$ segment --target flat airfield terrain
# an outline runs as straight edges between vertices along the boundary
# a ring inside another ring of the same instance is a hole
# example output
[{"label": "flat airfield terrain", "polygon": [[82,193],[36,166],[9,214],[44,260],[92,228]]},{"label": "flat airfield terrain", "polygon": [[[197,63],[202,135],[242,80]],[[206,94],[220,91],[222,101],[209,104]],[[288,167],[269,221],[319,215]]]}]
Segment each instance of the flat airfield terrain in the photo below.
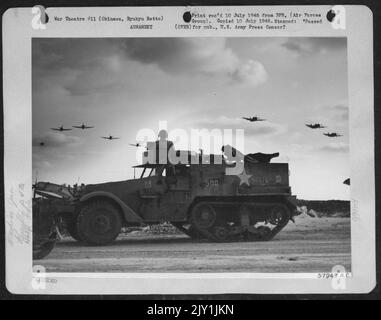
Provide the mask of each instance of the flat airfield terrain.
[{"label": "flat airfield terrain", "polygon": [[45,259],[33,262],[37,265],[43,265],[50,272],[178,272],[264,272],[268,273],[281,272],[298,272],[302,273],[315,272],[330,272],[335,265],[343,265],[347,271],[351,271],[350,218],[313,218],[305,216],[296,218],[296,224],[290,223],[272,240],[268,242],[248,242],[214,243],[203,241],[196,241],[183,234],[167,235],[137,234],[121,235],[113,245],[98,247],[88,247],[69,238],[62,239]]}]

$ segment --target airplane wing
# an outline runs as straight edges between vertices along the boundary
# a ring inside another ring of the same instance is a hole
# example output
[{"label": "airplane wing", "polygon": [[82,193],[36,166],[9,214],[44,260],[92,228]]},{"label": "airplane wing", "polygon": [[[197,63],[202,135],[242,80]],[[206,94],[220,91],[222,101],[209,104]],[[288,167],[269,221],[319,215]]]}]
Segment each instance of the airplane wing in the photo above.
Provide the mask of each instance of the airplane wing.
[{"label": "airplane wing", "polygon": [[104,139],[109,139],[109,137],[102,137],[104,136],[100,137]]},{"label": "airplane wing", "polygon": [[73,129],[64,128],[60,130],[64,131],[71,131]]},{"label": "airplane wing", "polygon": [[60,129],[58,128],[50,128],[51,130],[60,131]]},{"label": "airplane wing", "polygon": [[120,137],[112,137],[112,139],[120,139]]},{"label": "airplane wing", "polygon": [[312,125],[308,124],[306,124],[304,125],[310,128],[312,128]]},{"label": "airplane wing", "polygon": [[94,126],[85,126],[85,129],[94,128]]},{"label": "airplane wing", "polygon": [[266,119],[262,119],[258,118],[257,121],[266,121]]},{"label": "airplane wing", "polygon": [[243,117],[241,118],[245,120],[251,121],[251,118]]},{"label": "airplane wing", "polygon": [[138,145],[134,144],[128,144],[131,146],[138,147]]}]

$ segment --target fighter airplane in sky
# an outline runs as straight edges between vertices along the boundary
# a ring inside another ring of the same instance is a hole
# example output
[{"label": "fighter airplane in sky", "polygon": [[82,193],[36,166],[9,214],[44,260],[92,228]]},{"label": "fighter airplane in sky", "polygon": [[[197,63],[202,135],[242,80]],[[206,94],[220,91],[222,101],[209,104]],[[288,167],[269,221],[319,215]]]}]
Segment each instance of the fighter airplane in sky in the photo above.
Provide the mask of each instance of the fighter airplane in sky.
[{"label": "fighter airplane in sky", "polygon": [[115,137],[111,135],[110,135],[107,137],[102,136],[101,138],[109,140],[121,139],[119,137]]},{"label": "fighter airplane in sky", "polygon": [[60,131],[60,132],[65,131],[69,131],[73,129],[69,128],[64,128],[62,124],[59,128],[51,128],[51,130]]},{"label": "fighter airplane in sky", "polygon": [[306,126],[312,129],[315,129],[326,128],[326,127],[319,123],[314,123],[316,124],[306,124]]},{"label": "fighter airplane in sky", "polygon": [[242,117],[242,119],[252,122],[262,121],[266,121],[266,119],[262,119],[256,116],[252,117]]},{"label": "fighter airplane in sky", "polygon": [[136,147],[142,147],[142,144],[138,143],[132,144],[131,143],[128,145]]},{"label": "fighter airplane in sky", "polygon": [[73,126],[73,128],[78,128],[83,130],[87,129],[94,128],[94,126],[88,126],[83,123],[81,124],[83,125],[77,126]]},{"label": "fighter airplane in sky", "polygon": [[324,135],[332,138],[333,137],[340,137],[343,136],[339,134],[334,132],[332,133],[328,133],[330,132],[326,133],[323,133]]}]

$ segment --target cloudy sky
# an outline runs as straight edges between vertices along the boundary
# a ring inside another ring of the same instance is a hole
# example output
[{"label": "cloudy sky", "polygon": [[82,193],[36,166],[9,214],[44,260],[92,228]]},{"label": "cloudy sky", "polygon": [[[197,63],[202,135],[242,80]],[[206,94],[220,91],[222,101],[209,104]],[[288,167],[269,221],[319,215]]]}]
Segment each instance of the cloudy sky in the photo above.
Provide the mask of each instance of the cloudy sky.
[{"label": "cloudy sky", "polygon": [[[138,39],[105,38],[99,39],[33,39],[32,47],[33,95],[33,173],[39,180],[72,184],[77,182],[90,183],[127,179],[133,177],[132,165],[136,164],[136,149],[128,145],[135,142],[138,131],[146,127],[158,132],[159,121],[167,121],[169,131],[180,127],[188,132],[192,129],[245,129],[245,152],[281,153],[276,162],[290,162],[292,192],[303,199],[349,199],[349,188],[341,183],[349,176],[347,84],[347,63],[346,40],[341,38],[154,38]],[[82,131],[77,129],[64,133],[53,132],[50,127],[79,125],[83,122],[96,128]],[[239,117],[256,115],[269,120],[261,123],[247,123]],[[303,124],[319,122],[328,125],[329,129],[311,130]],[[326,131],[342,133],[343,137],[329,138],[321,134]],[[99,137],[111,134],[122,138],[109,142]],[[177,149],[184,149],[184,145],[177,145]]]}]

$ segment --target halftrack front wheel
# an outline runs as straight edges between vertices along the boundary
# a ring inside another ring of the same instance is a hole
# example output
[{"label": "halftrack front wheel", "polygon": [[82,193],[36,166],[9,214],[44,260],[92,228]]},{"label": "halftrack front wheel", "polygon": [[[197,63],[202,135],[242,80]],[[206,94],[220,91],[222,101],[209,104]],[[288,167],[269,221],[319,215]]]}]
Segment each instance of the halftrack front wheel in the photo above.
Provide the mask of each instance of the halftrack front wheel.
[{"label": "halftrack front wheel", "polygon": [[122,223],[119,211],[115,206],[106,201],[95,201],[87,204],[82,208],[78,216],[77,223],[77,227],[79,238],[91,245],[105,245],[114,241],[121,231]]}]

